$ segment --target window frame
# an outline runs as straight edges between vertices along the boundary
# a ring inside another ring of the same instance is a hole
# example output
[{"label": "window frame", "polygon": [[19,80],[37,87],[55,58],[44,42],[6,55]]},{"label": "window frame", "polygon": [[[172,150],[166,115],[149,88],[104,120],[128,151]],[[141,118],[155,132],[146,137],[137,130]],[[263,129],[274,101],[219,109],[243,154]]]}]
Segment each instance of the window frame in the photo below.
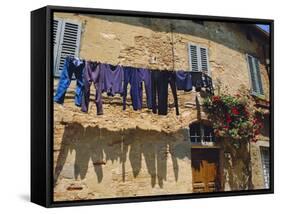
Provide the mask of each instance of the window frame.
[{"label": "window frame", "polygon": [[266,182],[266,178],[265,178],[267,175],[265,175],[264,166],[264,151],[267,150],[266,152],[268,152],[268,160],[270,165],[270,149],[270,148],[266,146],[260,146],[260,150],[261,162],[261,167],[263,178],[264,184],[264,188],[269,189],[270,187],[270,166],[268,167],[268,183]]},{"label": "window frame", "polygon": [[[211,76],[211,72],[209,60],[209,48],[205,46],[190,42],[189,41],[187,46],[188,48],[187,53],[188,51],[189,66],[189,70],[195,72],[202,72],[208,74],[210,76]],[[196,47],[197,57],[197,61],[198,71],[193,71],[192,68],[191,50],[191,49],[191,46],[195,46]],[[202,63],[201,52],[201,48],[205,49],[206,51],[206,55],[207,59],[206,61],[208,69],[207,71],[203,71],[202,68]]]},{"label": "window frame", "polygon": [[[260,62],[257,56],[256,58],[254,55],[246,53],[246,59],[248,72],[250,85],[251,89],[251,94],[257,97],[262,97],[266,96],[264,94],[263,83],[260,69],[259,68],[259,73],[261,80],[260,79],[261,85],[257,85],[259,89],[258,88],[258,92],[253,90],[253,84],[256,84],[254,83],[253,83],[252,79],[251,75],[252,77],[250,66],[249,57],[253,59],[256,59],[258,63],[258,67],[260,64]],[[258,78],[256,75],[255,79],[256,77],[257,84],[259,84]],[[261,92],[262,90],[262,94]]]},{"label": "window frame", "polygon": [[[196,146],[200,145],[203,146],[207,146],[214,145],[216,141],[215,139],[215,135],[205,135],[206,126],[212,129],[213,131],[213,127],[211,125],[207,125],[201,122],[194,122],[190,124],[189,125],[189,137],[191,144],[192,145]],[[193,125],[197,125],[199,126],[200,134],[195,136],[191,135],[191,126]],[[197,140],[199,136],[200,138],[200,142],[196,141],[192,141],[191,138],[196,138]],[[214,140],[211,141],[205,141],[204,138],[207,137]]]}]

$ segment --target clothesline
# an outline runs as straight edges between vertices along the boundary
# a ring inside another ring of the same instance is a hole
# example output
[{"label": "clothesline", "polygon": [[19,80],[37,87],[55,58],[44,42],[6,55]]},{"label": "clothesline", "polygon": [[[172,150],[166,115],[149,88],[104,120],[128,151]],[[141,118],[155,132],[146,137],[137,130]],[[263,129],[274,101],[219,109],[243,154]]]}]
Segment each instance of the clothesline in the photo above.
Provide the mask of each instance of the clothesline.
[{"label": "clothesline", "polygon": [[177,95],[177,90],[191,91],[193,86],[199,91],[203,86],[211,93],[213,93],[212,80],[209,76],[201,72],[187,72],[182,70],[174,72],[167,70],[163,70],[142,68],[138,68],[130,66],[114,65],[88,60],[88,61],[74,57],[67,56],[61,74],[54,101],[60,104],[64,104],[64,97],[72,79],[73,73],[77,82],[75,93],[75,104],[81,107],[82,112],[88,112],[88,108],[90,99],[90,89],[92,82],[96,90],[95,98],[95,102],[97,110],[97,115],[103,114],[102,101],[102,93],[106,92],[108,96],[114,96],[119,93],[123,98],[123,111],[126,107],[127,88],[130,83],[130,92],[133,108],[135,110],[140,110],[142,107],[143,83],[144,83],[146,95],[147,107],[152,109],[153,113],[157,113],[161,115],[167,115],[168,105],[168,85],[170,85],[174,99],[176,111],[176,114],[179,115]]}]

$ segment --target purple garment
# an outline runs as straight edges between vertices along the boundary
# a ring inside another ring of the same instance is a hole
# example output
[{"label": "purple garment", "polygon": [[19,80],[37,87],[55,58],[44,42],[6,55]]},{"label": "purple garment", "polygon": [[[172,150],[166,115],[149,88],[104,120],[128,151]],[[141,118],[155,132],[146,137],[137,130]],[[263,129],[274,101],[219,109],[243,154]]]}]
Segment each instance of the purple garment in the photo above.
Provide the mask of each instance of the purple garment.
[{"label": "purple garment", "polygon": [[126,105],[127,89],[129,83],[131,87],[130,89],[130,93],[132,101],[133,109],[136,110],[141,109],[141,103],[140,96],[142,89],[140,76],[136,74],[138,73],[137,68],[129,67],[124,67],[124,87],[123,92],[124,90],[123,97],[123,110],[127,109],[126,108]]},{"label": "purple garment", "polygon": [[151,76],[150,71],[146,69],[129,67],[124,67],[124,83],[123,106],[123,110],[127,109],[126,108],[126,104],[127,90],[128,84],[130,84],[130,93],[132,101],[133,108],[134,110],[138,110],[142,108],[142,100],[143,94],[142,90],[143,86],[142,85],[142,81],[143,83],[144,81],[147,100],[147,104],[148,108],[152,108],[152,103],[151,82]]},{"label": "purple garment", "polygon": [[[139,75],[141,76],[141,80],[144,82],[146,95],[147,106],[150,110],[152,107],[152,96],[151,79],[151,74],[150,70],[141,68],[139,70]],[[141,101],[142,99],[142,92],[141,94]]]},{"label": "purple garment", "polygon": [[102,92],[106,92],[108,96],[115,96],[115,94],[118,94],[123,95],[123,73],[123,69],[120,65],[114,66],[107,64],[100,64],[100,69],[103,76],[103,85]]},{"label": "purple garment", "polygon": [[100,68],[101,64],[99,64],[96,62],[87,61],[85,67],[83,74],[84,89],[84,93],[82,99],[82,106],[81,110],[84,112],[88,112],[88,108],[90,100],[90,87],[92,83],[94,84],[96,91],[95,98],[95,102],[97,110],[97,115],[101,115],[103,114],[102,101],[103,79],[104,77],[102,73]]},{"label": "purple garment", "polygon": [[192,74],[190,72],[186,72],[181,70],[176,72],[176,81],[177,89],[180,90],[188,91],[192,90]]}]

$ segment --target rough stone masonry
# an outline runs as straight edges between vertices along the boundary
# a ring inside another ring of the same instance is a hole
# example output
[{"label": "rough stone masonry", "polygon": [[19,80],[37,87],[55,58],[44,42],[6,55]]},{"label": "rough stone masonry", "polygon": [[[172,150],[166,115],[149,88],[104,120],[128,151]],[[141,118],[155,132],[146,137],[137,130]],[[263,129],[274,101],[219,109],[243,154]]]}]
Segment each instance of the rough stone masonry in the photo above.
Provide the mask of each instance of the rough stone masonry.
[{"label": "rough stone masonry", "polygon": [[[202,92],[186,92],[178,91],[180,115],[176,116],[172,97],[169,93],[169,111],[167,116],[155,115],[145,107],[140,111],[132,111],[131,99],[127,99],[127,111],[122,111],[122,97],[109,97],[103,95],[104,115],[97,116],[93,99],[95,92],[92,87],[89,113],[83,113],[73,103],[75,83],[72,82],[63,106],[54,103],[54,200],[57,201],[157,195],[192,193],[191,143],[188,132],[188,127],[192,122],[206,119],[205,113],[199,109],[196,100],[202,103]],[[247,40],[242,30],[237,25],[214,22],[210,22],[200,25],[188,20],[170,20],[130,17],[106,16],[54,13],[55,18],[62,18],[68,20],[75,20],[81,22],[83,27],[79,54],[81,58],[116,64],[163,69],[190,70],[187,43],[194,43],[207,47],[209,51],[209,60],[211,75],[215,85],[220,82],[229,87],[229,92],[235,94],[242,84],[249,88],[250,82],[245,53],[255,53],[262,56],[259,38],[254,38],[253,42]],[[248,189],[249,175],[244,173],[250,163],[247,154],[249,148],[243,148],[239,151],[234,151],[230,148],[223,146],[227,151],[223,156],[224,163],[222,167],[223,177],[222,185],[225,191],[234,190]],[[252,145],[253,188],[262,188],[263,182],[258,145]],[[266,100],[269,99],[269,80],[262,60],[260,65]],[[268,135],[260,136],[266,146],[269,140]],[[54,91],[59,80],[54,79]],[[171,25],[174,30],[171,34]]]}]

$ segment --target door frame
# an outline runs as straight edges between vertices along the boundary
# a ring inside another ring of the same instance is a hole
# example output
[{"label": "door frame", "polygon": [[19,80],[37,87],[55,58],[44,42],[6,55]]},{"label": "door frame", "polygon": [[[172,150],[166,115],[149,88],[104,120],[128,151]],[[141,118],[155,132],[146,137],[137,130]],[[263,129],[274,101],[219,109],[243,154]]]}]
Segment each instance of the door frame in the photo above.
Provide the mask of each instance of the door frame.
[{"label": "door frame", "polygon": [[[197,149],[203,150],[204,149],[208,150],[209,149],[217,149],[218,151],[218,169],[219,177],[218,175],[219,183],[219,189],[215,192],[218,192],[223,191],[224,187],[223,188],[224,180],[223,171],[224,171],[223,161],[223,157],[224,153],[222,148],[221,147],[216,145],[212,146],[198,145],[192,145],[191,148],[191,170],[192,168],[192,150]],[[193,185],[193,173],[192,175],[192,187]]]}]

